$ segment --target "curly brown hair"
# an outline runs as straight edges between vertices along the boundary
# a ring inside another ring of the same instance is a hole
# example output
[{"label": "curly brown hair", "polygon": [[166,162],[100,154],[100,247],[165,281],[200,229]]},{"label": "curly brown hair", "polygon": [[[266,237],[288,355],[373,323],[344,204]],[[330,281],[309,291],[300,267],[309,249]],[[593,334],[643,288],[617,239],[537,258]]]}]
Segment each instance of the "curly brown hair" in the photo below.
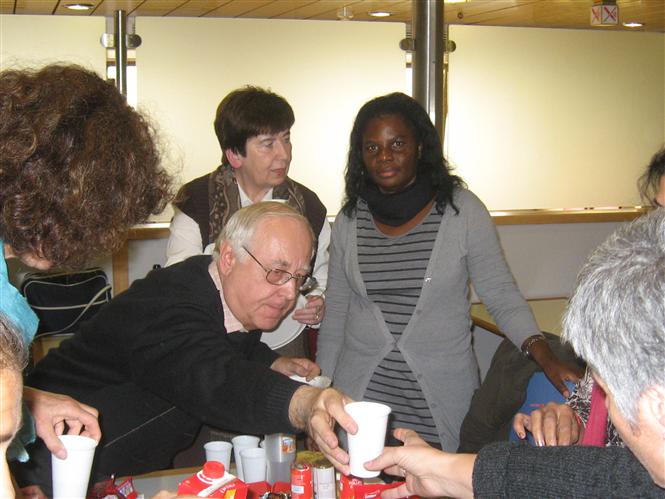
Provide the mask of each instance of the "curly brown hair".
[{"label": "curly brown hair", "polygon": [[84,264],[93,256],[113,251],[122,243],[129,227],[163,210],[172,195],[172,180],[161,164],[152,126],[129,105],[116,89],[93,72],[74,65],[50,65],[40,69],[7,70],[0,72],[0,236],[18,257],[28,253],[46,259],[55,267],[76,267]]}]

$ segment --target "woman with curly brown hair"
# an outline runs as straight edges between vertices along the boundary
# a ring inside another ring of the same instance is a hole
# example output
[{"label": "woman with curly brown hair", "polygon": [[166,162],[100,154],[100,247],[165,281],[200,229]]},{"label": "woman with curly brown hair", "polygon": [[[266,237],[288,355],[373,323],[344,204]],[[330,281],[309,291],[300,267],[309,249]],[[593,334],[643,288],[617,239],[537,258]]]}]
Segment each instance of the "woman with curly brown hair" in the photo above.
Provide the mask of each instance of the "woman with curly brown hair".
[{"label": "woman with curly brown hair", "polygon": [[[163,210],[170,197],[171,179],[161,165],[153,130],[144,118],[130,107],[113,86],[91,71],[72,65],[53,65],[35,70],[5,70],[0,73],[0,252],[0,310],[23,335],[26,342],[30,343],[37,326],[36,316],[8,280],[5,258],[18,258],[25,264],[38,269],[82,266],[94,256],[111,252],[121,244],[128,228]],[[36,433],[57,456],[67,455],[56,434],[81,432],[99,440],[100,434],[96,410],[63,396],[25,388],[24,398],[35,420]]]},{"label": "woman with curly brown hair", "polygon": [[120,245],[128,228],[164,208],[170,189],[170,178],[161,166],[152,128],[143,117],[131,108],[113,86],[92,72],[76,66],[49,66],[37,71],[4,71],[0,76],[0,236],[18,258],[30,260],[39,267],[79,266],[100,253],[109,253]]}]

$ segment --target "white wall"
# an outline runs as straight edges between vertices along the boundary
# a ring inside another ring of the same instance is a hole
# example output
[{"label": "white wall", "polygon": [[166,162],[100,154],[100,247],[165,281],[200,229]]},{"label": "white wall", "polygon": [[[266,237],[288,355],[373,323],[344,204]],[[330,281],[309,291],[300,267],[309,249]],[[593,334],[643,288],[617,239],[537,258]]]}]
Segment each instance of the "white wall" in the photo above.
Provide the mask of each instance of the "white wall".
[{"label": "white wall", "polygon": [[447,128],[447,155],[470,186],[491,209],[622,206],[640,204],[635,182],[652,155],[665,140],[665,34],[653,33],[472,26],[450,26],[450,36],[458,48],[450,55],[449,120]]},{"label": "white wall", "polygon": [[[634,183],[652,154],[665,140],[665,34],[653,33],[468,26],[450,26],[458,49],[451,56],[447,154],[469,185],[492,209],[633,205],[639,202]],[[247,82],[267,86],[284,95],[295,108],[293,177],[317,191],[333,216],[338,211],[343,191],[342,178],[350,126],[359,106],[369,98],[391,91],[405,89],[404,56],[396,44],[404,35],[404,25],[397,23],[139,17],[136,24],[144,43],[137,51],[140,107],[149,111],[163,134],[174,170],[182,183],[215,168],[221,155],[212,127],[216,105],[227,92]],[[104,17],[22,16],[0,16],[0,66],[74,60],[104,74],[105,54],[98,40],[105,29]],[[170,211],[158,218],[168,221]]]},{"label": "white wall", "polygon": [[139,108],[147,111],[159,122],[174,158],[182,164],[181,180],[186,181],[211,171],[220,163],[221,153],[213,128],[216,106],[228,92],[245,84],[265,86],[284,96],[294,108],[296,122],[292,129],[293,155],[290,176],[316,191],[332,215],[338,211],[343,187],[342,175],[352,121],[359,107],[368,99],[388,92],[404,90],[405,55],[398,47],[399,40],[404,37],[404,25],[395,23],[230,19],[169,18],[139,18],[135,26],[144,41],[137,54]]},{"label": "white wall", "polygon": [[103,17],[36,16],[0,15],[0,68],[34,66],[38,66],[55,62],[68,62],[80,64],[89,68],[101,75],[105,75],[106,62],[104,49],[100,43],[100,39],[105,30],[105,21]]}]

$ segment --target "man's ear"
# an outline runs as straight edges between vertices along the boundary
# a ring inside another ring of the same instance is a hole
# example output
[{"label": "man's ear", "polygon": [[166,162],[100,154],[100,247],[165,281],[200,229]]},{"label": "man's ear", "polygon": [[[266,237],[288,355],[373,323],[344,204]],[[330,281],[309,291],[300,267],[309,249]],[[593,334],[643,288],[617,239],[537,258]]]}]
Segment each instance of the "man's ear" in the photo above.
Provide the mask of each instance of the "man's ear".
[{"label": "man's ear", "polygon": [[238,152],[235,151],[228,147],[224,152],[224,153],[229,163],[232,168],[236,169],[242,166],[242,161],[244,158],[244,156]]},{"label": "man's ear", "polygon": [[220,246],[218,264],[220,272],[222,276],[226,276],[231,270],[235,262],[236,258],[235,252],[232,247],[228,242],[222,242]]},{"label": "man's ear", "polygon": [[660,425],[661,434],[665,436],[665,387],[660,385],[653,385],[644,392],[643,396],[645,400],[647,409],[650,417]]}]

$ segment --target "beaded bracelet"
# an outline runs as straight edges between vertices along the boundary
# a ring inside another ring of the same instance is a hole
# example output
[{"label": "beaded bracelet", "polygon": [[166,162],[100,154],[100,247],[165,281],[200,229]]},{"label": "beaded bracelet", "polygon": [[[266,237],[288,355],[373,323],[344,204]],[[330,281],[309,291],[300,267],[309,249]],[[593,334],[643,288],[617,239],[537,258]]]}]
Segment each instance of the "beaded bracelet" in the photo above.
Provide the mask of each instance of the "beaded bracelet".
[{"label": "beaded bracelet", "polygon": [[544,335],[540,334],[536,334],[529,337],[525,340],[521,347],[522,353],[529,358],[533,359],[530,349],[534,344],[540,341],[545,341],[546,339]]}]

